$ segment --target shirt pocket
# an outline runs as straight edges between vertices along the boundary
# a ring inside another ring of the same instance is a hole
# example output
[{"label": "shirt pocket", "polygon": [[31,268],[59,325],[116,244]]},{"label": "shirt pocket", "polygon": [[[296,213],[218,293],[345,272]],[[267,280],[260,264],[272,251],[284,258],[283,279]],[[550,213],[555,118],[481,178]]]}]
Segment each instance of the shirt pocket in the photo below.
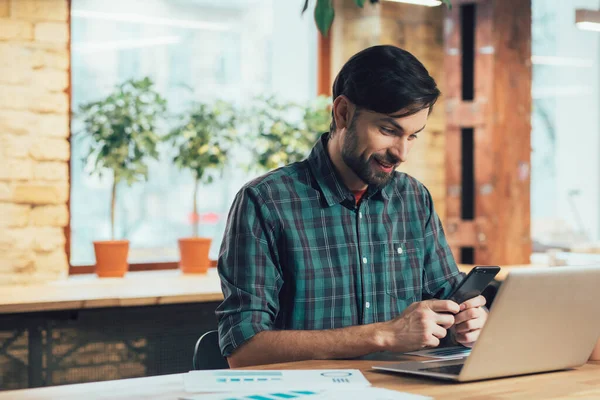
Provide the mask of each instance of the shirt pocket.
[{"label": "shirt pocket", "polygon": [[387,262],[385,268],[386,277],[385,288],[387,294],[399,300],[399,307],[401,301],[406,307],[413,302],[421,300],[422,290],[423,254],[419,241],[411,241],[401,242],[399,241],[384,245]]}]

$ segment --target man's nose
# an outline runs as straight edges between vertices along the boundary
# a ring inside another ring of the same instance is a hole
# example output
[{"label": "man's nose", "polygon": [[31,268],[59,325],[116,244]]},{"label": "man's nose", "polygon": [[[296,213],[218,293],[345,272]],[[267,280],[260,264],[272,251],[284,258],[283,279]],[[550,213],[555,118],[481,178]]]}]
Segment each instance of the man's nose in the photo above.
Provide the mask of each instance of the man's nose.
[{"label": "man's nose", "polygon": [[407,158],[409,147],[409,146],[406,139],[401,138],[400,137],[398,141],[389,151],[391,156],[392,156],[401,162],[405,162]]}]

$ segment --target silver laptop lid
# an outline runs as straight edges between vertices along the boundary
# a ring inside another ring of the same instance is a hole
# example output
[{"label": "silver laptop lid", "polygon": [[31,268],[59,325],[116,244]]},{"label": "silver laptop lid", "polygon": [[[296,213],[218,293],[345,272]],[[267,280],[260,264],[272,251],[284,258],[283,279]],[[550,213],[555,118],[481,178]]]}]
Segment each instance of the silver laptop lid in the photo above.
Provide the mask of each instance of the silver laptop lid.
[{"label": "silver laptop lid", "polygon": [[484,328],[461,372],[459,380],[463,381],[564,369],[582,365],[586,362],[600,334],[600,266],[589,266],[581,267],[570,266],[566,267],[526,268],[520,270],[513,270],[502,284],[494,302],[492,311]]}]

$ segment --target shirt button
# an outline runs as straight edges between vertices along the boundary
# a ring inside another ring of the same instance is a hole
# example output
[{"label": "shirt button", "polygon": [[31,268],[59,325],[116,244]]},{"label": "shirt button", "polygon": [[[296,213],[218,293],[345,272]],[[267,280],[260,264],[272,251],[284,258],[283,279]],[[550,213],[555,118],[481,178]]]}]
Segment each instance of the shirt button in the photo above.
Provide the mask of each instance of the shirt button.
[{"label": "shirt button", "polygon": [[400,254],[402,254],[403,253],[403,249],[400,247],[397,248],[397,253]]},{"label": "shirt button", "polygon": [[362,212],[359,212],[359,218],[362,218]]},{"label": "shirt button", "polygon": [[364,256],[362,260],[364,264],[366,264],[368,260],[367,260],[366,256],[365,258]]},{"label": "shirt button", "polygon": [[368,310],[370,307],[370,302],[366,302],[365,305],[365,306]]}]

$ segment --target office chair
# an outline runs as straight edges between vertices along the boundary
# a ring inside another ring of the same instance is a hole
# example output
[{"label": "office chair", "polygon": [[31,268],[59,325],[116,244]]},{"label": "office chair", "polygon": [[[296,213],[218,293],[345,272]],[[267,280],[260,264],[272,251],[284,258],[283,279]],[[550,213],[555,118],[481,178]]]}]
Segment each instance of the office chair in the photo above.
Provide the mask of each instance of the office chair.
[{"label": "office chair", "polygon": [[218,331],[214,330],[205,333],[200,337],[196,343],[193,358],[193,369],[196,370],[219,369],[229,369],[228,363],[225,357],[222,356],[219,345]]}]

